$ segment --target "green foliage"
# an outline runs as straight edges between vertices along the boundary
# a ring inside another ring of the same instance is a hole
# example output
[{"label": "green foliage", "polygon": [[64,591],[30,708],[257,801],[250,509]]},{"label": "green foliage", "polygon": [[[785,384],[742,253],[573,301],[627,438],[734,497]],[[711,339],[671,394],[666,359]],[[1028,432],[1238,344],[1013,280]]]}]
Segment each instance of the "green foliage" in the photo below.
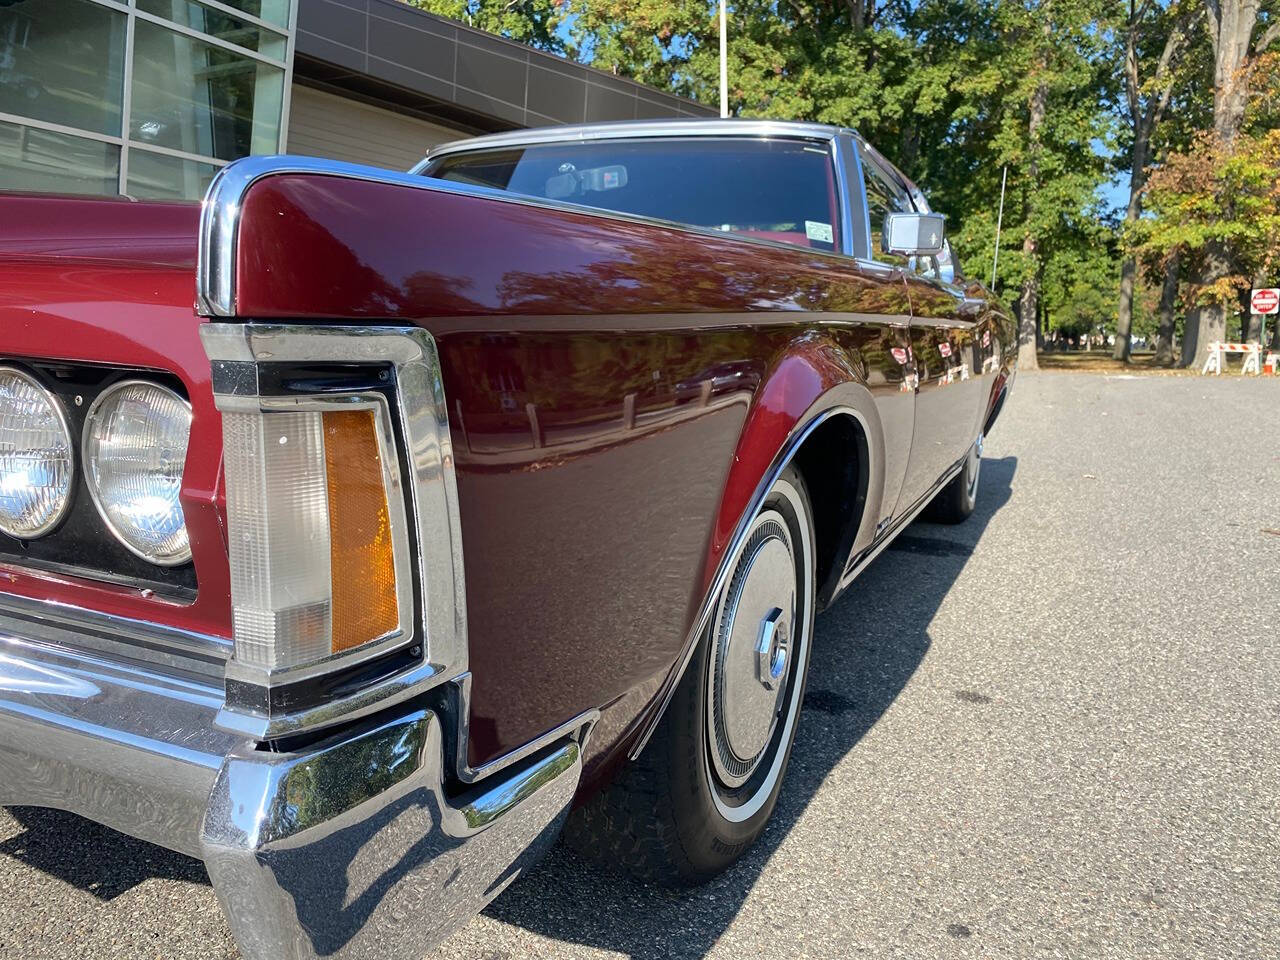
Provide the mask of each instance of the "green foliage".
[{"label": "green foliage", "polygon": [[405,0],[408,4],[437,15],[465,22],[480,29],[551,52],[563,54],[571,53],[560,34],[566,11],[564,0],[434,0]]},{"label": "green foliage", "polygon": [[1189,256],[1194,263],[1216,244],[1230,251],[1233,269],[1210,284],[1193,287],[1189,294],[1194,302],[1234,306],[1255,280],[1270,282],[1276,279],[1277,256],[1280,251],[1280,56],[1268,53],[1252,65],[1252,94],[1246,108],[1241,134],[1227,144],[1208,130],[1194,134],[1182,148],[1170,151],[1152,174],[1148,185],[1147,204],[1150,215],[1130,228],[1125,240],[1144,258],[1158,262],[1177,250]]},{"label": "green foliage", "polygon": [[[1045,329],[1073,333],[1114,330],[1121,258],[1127,248],[1139,254],[1149,284],[1136,293],[1134,333],[1151,333],[1163,261],[1175,249],[1188,252],[1187,276],[1195,275],[1195,255],[1211,242],[1228,243],[1237,254],[1236,273],[1213,289],[1193,293],[1228,300],[1246,276],[1270,269],[1280,230],[1275,216],[1277,169],[1271,85],[1263,109],[1255,96],[1242,142],[1224,154],[1198,132],[1212,125],[1214,65],[1202,0],[1153,0],[1149,3],[1074,0],[734,0],[728,11],[729,104],[734,115],[812,120],[856,128],[926,190],[934,207],[948,215],[949,234],[968,277],[990,280],[1002,168],[1009,168],[998,285],[1011,304],[1029,279],[1039,284]],[[718,103],[719,4],[710,0],[412,0],[416,5],[705,103]],[[1126,67],[1134,67],[1139,108],[1160,92],[1155,73],[1175,25],[1188,37],[1160,75],[1173,88],[1163,120],[1153,129],[1148,156],[1157,160],[1145,215],[1126,232],[1098,199],[1102,184],[1131,167],[1134,147],[1133,103],[1125,95]],[[1045,114],[1033,136],[1030,112],[1042,92]],[[1275,0],[1262,0],[1264,25]],[[1132,29],[1132,60],[1126,59]]]}]

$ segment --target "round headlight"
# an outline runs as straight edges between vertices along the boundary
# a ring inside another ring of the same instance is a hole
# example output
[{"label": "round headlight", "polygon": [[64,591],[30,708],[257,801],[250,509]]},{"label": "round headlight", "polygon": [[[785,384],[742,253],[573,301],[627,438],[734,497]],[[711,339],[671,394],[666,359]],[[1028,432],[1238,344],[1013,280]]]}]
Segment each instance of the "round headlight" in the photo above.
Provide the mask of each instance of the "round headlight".
[{"label": "round headlight", "polygon": [[99,395],[87,412],[82,455],[87,485],[99,512],[109,529],[129,550],[152,563],[168,566],[184,563],[192,556],[179,496],[192,416],[190,405],[170,389],[151,382],[132,380],[117,383]]},{"label": "round headlight", "polygon": [[31,539],[47,533],[58,524],[70,504],[73,479],[73,446],[67,420],[59,401],[34,378],[18,369],[0,367],[0,529],[14,538]]}]

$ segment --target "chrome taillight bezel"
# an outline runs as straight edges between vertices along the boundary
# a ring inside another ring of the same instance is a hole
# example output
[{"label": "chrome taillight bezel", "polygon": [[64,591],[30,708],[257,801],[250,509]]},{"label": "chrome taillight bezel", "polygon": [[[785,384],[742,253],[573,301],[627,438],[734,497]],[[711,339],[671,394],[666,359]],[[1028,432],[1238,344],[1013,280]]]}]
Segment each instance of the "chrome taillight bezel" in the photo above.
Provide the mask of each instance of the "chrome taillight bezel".
[{"label": "chrome taillight bezel", "polygon": [[[395,559],[408,571],[415,602],[401,607],[402,628],[374,643],[290,669],[272,670],[233,656],[227,666],[227,700],[218,720],[221,726],[261,739],[284,736],[355,718],[462,675],[467,669],[465,591],[453,456],[437,353],[431,334],[417,328],[210,323],[201,326],[201,337],[210,360],[214,401],[223,414],[251,412],[265,417],[279,411],[325,410],[337,405],[370,404],[379,410],[378,425],[396,463],[390,484],[404,502],[404,542]],[[289,372],[327,364],[386,377],[385,390],[345,390],[340,382],[312,392],[289,379]],[[334,684],[335,674],[363,670],[375,674],[360,683]],[[313,702],[298,694],[314,684],[318,695]]]}]

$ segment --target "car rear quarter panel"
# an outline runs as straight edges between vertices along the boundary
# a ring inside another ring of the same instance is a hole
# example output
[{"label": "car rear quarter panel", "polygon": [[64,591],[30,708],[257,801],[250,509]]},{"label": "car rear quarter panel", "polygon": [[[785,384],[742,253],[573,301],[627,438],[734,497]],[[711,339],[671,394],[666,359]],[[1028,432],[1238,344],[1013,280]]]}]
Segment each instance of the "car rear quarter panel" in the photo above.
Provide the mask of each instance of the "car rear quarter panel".
[{"label": "car rear quarter panel", "polygon": [[[415,322],[437,338],[453,432],[467,583],[472,699],[470,762],[478,766],[589,708],[603,708],[587,761],[600,760],[631,737],[673,674],[708,586],[755,489],[788,437],[826,408],[859,409],[879,464],[885,460],[882,419],[910,420],[911,398],[904,370],[909,304],[901,276],[835,257],[603,216],[408,186],[317,175],[281,174],[258,181],[244,198],[237,251],[236,314],[245,318]],[[906,438],[893,434],[897,462],[904,462]]]}]

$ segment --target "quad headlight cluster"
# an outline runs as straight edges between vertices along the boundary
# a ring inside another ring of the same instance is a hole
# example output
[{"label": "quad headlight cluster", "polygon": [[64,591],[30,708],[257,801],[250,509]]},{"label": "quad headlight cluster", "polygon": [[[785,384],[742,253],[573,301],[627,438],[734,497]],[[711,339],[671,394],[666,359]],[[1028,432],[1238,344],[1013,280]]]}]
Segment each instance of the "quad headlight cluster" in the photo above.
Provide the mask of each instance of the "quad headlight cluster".
[{"label": "quad headlight cluster", "polygon": [[141,558],[161,566],[174,566],[191,560],[190,544],[179,497],[192,417],[190,405],[171,389],[151,381],[134,379],[117,382],[98,395],[86,413],[78,451],[67,414],[60,400],[31,375],[14,367],[0,367],[0,531],[20,539],[32,540],[52,532],[69,510],[74,495],[76,466],[83,470],[86,486],[104,524],[121,544]]}]

